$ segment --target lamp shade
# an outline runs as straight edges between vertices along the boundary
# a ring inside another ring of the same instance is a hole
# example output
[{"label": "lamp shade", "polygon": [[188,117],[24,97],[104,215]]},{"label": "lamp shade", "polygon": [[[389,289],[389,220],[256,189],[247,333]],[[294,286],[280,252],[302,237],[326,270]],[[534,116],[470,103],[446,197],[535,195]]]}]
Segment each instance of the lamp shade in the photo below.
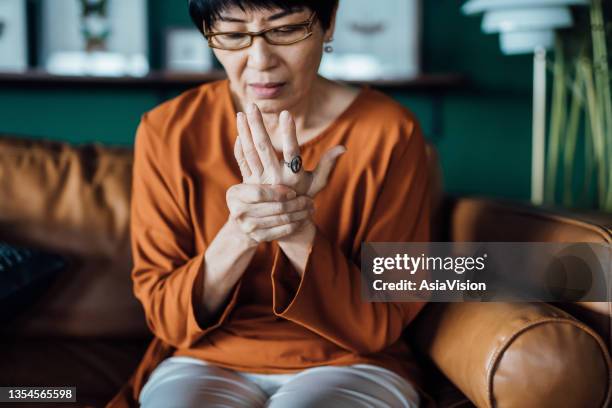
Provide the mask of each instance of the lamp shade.
[{"label": "lamp shade", "polygon": [[530,54],[535,52],[538,48],[550,49],[554,48],[555,34],[553,30],[539,30],[541,31],[509,32],[505,32],[500,35],[500,46],[503,53],[505,55]]},{"label": "lamp shade", "polygon": [[575,5],[587,5],[591,2],[588,0],[471,0],[464,4],[462,11],[468,15],[480,13],[488,11],[511,9],[525,9],[539,7],[572,6]]},{"label": "lamp shade", "polygon": [[529,31],[539,31],[571,27],[573,23],[572,15],[567,7],[542,7],[538,8],[513,9],[487,11],[483,19],[482,28],[483,32],[488,33],[506,32]]},{"label": "lamp shade", "polygon": [[573,24],[573,18],[568,6],[590,4],[590,0],[471,0],[463,5],[462,9],[465,14],[475,14],[484,12],[482,27],[483,32],[490,34],[495,33],[500,33],[500,46],[503,53],[509,55],[531,53],[538,49],[551,49],[554,45],[554,33],[556,29],[570,28]]}]

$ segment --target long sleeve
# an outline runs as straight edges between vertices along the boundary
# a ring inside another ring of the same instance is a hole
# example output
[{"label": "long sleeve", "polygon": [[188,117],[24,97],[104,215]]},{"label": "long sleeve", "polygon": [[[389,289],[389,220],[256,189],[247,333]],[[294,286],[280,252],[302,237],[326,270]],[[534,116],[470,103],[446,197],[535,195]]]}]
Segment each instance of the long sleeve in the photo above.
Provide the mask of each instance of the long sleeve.
[{"label": "long sleeve", "polygon": [[[286,290],[284,274],[293,273],[291,263],[280,249],[276,251],[272,275],[274,290],[274,314],[301,325],[345,349],[361,354],[377,352],[396,342],[406,326],[424,306],[424,302],[407,302],[373,303],[362,299],[361,290],[360,254],[346,254],[334,243],[327,239],[318,227],[304,273],[294,294]],[[425,242],[429,241],[430,215],[430,198],[427,162],[424,140],[416,123],[411,129],[408,140],[403,145],[395,147],[371,215],[365,222],[367,226],[363,242]]]},{"label": "long sleeve", "polygon": [[134,264],[132,274],[135,295],[143,305],[148,326],[156,336],[168,344],[178,348],[190,347],[209,331],[221,325],[235,304],[238,285],[230,296],[230,300],[217,321],[204,328],[198,322],[196,302],[201,302],[201,291],[203,276],[204,253],[195,254],[193,226],[186,205],[187,199],[181,185],[184,176],[170,146],[152,130],[144,114],[138,129],[135,142],[131,206],[131,243]]}]

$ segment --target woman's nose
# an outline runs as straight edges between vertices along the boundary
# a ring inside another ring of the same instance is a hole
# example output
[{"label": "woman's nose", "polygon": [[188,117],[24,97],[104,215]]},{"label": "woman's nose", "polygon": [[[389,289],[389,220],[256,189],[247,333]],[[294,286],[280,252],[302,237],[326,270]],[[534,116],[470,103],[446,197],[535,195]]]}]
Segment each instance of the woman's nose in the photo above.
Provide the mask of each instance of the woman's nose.
[{"label": "woman's nose", "polygon": [[275,54],[273,48],[274,46],[267,43],[265,39],[261,37],[255,37],[252,44],[248,49],[248,67],[259,70],[268,70],[274,68],[278,62],[278,59]]}]

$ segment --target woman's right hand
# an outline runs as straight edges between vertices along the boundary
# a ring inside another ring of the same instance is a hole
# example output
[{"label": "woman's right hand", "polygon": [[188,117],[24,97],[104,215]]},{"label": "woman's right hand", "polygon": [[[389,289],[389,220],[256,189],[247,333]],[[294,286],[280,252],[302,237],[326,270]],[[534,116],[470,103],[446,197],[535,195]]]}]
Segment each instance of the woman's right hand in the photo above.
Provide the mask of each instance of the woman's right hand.
[{"label": "woman's right hand", "polygon": [[339,145],[330,149],[323,154],[314,170],[308,171],[300,166],[296,173],[288,167],[288,163],[300,156],[300,147],[298,142],[296,124],[290,112],[286,111],[281,112],[279,116],[279,132],[283,142],[283,160],[278,159],[259,108],[254,104],[250,104],[247,110],[247,115],[241,112],[237,113],[237,126],[239,133],[234,146],[234,154],[240,169],[245,184],[283,185],[292,189],[299,195],[307,195],[313,198],[327,185],[330,174],[335,165],[337,160],[347,149],[343,146]]},{"label": "woman's right hand", "polygon": [[247,184],[242,183],[230,187],[225,195],[230,214],[230,221],[236,224],[241,232],[248,240],[250,245],[255,246],[259,243],[273,241],[294,233],[302,227],[304,222],[310,218],[314,210],[314,204],[310,197],[303,195],[297,197],[295,192],[289,188],[281,185],[269,185]]}]

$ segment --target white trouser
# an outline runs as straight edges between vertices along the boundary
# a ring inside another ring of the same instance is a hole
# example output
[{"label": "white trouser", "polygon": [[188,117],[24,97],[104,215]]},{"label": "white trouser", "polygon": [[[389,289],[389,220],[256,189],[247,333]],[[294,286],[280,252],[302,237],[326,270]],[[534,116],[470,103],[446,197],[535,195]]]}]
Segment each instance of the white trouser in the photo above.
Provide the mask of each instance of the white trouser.
[{"label": "white trouser", "polygon": [[398,375],[386,369],[372,365],[360,364],[349,366],[325,366],[312,368],[291,374],[258,374],[238,372],[218,367],[194,358],[177,356],[166,359],[156,367],[141,391],[139,401],[143,408],[241,407],[301,408],[322,407],[345,408],[363,407],[386,408],[413,408],[419,406],[419,397],[414,387],[407,381]]}]

